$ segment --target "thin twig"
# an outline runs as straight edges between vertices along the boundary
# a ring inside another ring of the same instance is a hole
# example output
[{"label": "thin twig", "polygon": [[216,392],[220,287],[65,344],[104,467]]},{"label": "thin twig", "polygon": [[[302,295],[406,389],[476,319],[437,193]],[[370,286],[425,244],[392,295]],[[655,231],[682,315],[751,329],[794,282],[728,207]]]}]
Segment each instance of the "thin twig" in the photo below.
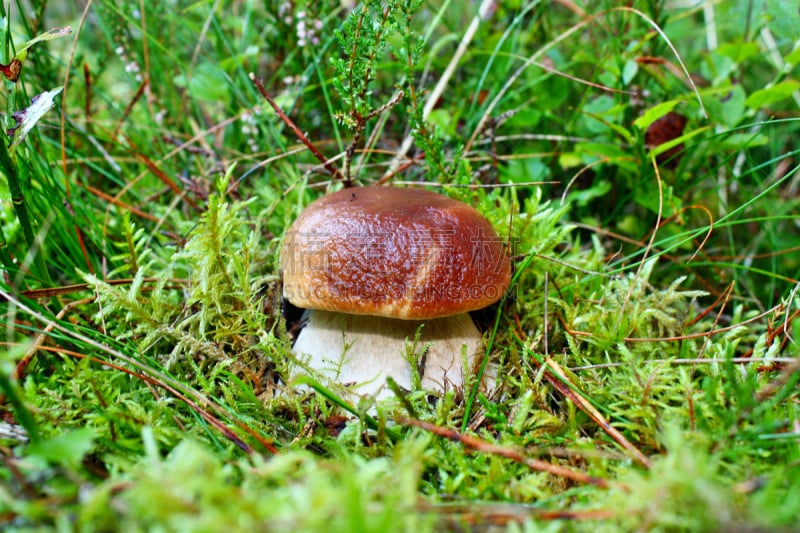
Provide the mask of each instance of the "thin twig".
[{"label": "thin twig", "polygon": [[527,457],[517,450],[512,448],[500,446],[472,436],[454,430],[416,419],[400,418],[397,423],[409,426],[416,427],[447,439],[460,443],[470,449],[503,457],[524,465],[535,471],[545,472],[560,477],[566,478],[579,483],[592,485],[608,489],[608,484],[606,480],[541,460]]},{"label": "thin twig", "polygon": [[755,402],[757,405],[762,403],[773,396],[785,386],[794,374],[800,372],[800,357],[797,357],[790,363],[785,366],[778,377],[761,388],[755,395]]},{"label": "thin twig", "polygon": [[169,176],[162,170],[158,166],[155,162],[142,153],[136,152],[134,154],[135,159],[140,162],[148,168],[152,174],[158,178],[163,183],[174,193],[185,201],[195,209],[199,208],[198,204],[193,199],[187,195],[185,190],[181,189],[179,185]]},{"label": "thin twig", "polygon": [[[711,326],[712,331],[717,328],[721,319],[722,319],[725,309],[733,293],[733,290],[735,286],[735,282],[733,280],[729,285],[723,297],[721,305]],[[701,358],[704,357],[706,351],[711,341],[711,336],[705,338],[703,345],[696,355]]]},{"label": "thin twig", "polygon": [[336,179],[346,181],[336,166],[327,159],[284,112],[267,92],[261,80],[257,78],[252,72],[249,76],[263,97],[271,106],[281,119],[293,132],[299,141],[304,144],[323,165],[326,170]]},{"label": "thin twig", "polygon": [[[607,434],[630,454],[632,458],[648,469],[652,466],[650,460],[623,435],[610,424],[594,406],[573,389],[574,385],[569,380],[565,373],[555,361],[548,357],[543,363],[546,367],[545,378],[563,395],[571,400],[577,407],[583,411]],[[538,362],[534,357],[534,361]]]}]

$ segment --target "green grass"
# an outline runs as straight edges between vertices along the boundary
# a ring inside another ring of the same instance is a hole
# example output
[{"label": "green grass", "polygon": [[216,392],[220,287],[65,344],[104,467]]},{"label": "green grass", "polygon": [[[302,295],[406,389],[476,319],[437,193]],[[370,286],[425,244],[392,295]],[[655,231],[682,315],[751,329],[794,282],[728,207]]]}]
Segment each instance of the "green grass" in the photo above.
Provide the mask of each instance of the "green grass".
[{"label": "green grass", "polygon": [[[514,531],[792,531],[800,515],[800,411],[798,407],[800,298],[800,180],[797,170],[800,40],[795,9],[782,2],[721,2],[690,8],[679,2],[640,1],[625,9],[615,2],[497,2],[469,38],[475,3],[395,1],[354,6],[339,2],[92,2],[84,15],[77,7],[41,0],[3,5],[1,62],[23,61],[19,81],[4,80],[0,101],[7,130],[36,95],[62,87],[54,103],[23,139],[6,137],[0,153],[0,246],[3,343],[0,352],[0,525],[4,530],[325,531],[483,531],[494,525]],[[305,206],[338,184],[261,95],[250,73],[321,153],[358,184],[419,182],[477,207],[510,242],[515,256],[514,288],[490,318],[487,357],[502,379],[491,397],[470,390],[431,401],[419,392],[382,403],[347,405],[329,383],[288,379],[294,361],[281,307],[278,253],[283,232]],[[686,118],[677,156],[668,161],[646,144],[646,127],[670,109]],[[20,55],[26,43],[55,27],[72,28],[37,42]]]}]

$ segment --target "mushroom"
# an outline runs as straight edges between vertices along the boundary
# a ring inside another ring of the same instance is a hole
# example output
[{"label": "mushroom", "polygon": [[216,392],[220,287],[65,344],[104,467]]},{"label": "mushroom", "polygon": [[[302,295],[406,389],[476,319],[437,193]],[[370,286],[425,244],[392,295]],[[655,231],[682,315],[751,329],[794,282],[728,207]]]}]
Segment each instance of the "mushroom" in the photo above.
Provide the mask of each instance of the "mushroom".
[{"label": "mushroom", "polygon": [[412,365],[416,365],[424,389],[442,392],[451,388],[462,389],[467,374],[473,371],[482,337],[468,313],[498,302],[508,288],[511,275],[510,261],[503,244],[488,221],[475,209],[457,200],[423,189],[372,186],[343,189],[314,201],[302,212],[286,233],[280,256],[284,299],[304,310],[305,325],[294,343],[293,353],[308,356],[308,367],[343,384],[353,384],[356,393],[382,398],[391,393],[383,386],[388,375],[406,390],[414,389]]}]

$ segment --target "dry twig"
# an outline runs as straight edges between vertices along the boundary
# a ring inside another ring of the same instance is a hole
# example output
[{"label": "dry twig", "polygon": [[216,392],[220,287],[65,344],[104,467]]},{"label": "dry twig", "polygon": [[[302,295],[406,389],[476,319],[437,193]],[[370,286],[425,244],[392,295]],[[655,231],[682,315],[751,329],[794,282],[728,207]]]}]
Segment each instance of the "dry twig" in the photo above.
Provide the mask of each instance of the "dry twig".
[{"label": "dry twig", "polygon": [[455,430],[438,426],[434,424],[416,419],[400,418],[398,423],[422,429],[444,438],[460,443],[470,449],[503,457],[524,465],[535,471],[546,472],[552,475],[569,479],[578,483],[594,485],[603,488],[609,488],[606,480],[564,467],[533,458],[527,457],[519,451],[512,448],[496,445],[476,437],[461,433]]}]

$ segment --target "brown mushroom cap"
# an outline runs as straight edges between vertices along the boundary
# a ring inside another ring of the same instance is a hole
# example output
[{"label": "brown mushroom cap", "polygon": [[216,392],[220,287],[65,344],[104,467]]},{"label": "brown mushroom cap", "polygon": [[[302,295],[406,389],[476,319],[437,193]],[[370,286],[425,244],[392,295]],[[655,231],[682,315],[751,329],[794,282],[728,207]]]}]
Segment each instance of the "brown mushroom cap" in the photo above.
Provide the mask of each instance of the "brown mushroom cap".
[{"label": "brown mushroom cap", "polygon": [[501,241],[488,221],[471,206],[428,190],[373,186],[345,189],[323,197],[310,204],[287,231],[280,257],[284,296],[296,307],[415,320],[449,316],[482,308],[499,300],[509,286],[511,274],[509,257]]}]

